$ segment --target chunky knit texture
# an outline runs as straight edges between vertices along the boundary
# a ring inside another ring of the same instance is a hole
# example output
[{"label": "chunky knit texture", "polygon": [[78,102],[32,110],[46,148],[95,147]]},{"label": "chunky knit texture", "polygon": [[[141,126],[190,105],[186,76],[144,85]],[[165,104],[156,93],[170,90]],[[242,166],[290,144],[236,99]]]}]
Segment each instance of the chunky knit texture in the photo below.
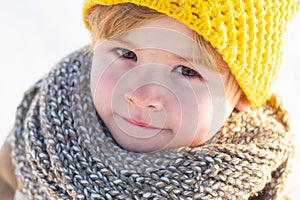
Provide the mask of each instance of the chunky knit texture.
[{"label": "chunky knit texture", "polygon": [[278,98],[272,97],[263,107],[243,112],[234,112],[216,135],[207,142],[196,148],[190,148],[168,149],[153,153],[133,153],[119,147],[111,137],[109,132],[97,114],[93,105],[89,85],[91,61],[92,53],[86,53],[86,49],[82,49],[67,57],[45,77],[38,82],[26,93],[22,102],[18,108],[16,121],[12,155],[16,169],[20,190],[31,199],[199,199],[281,199],[286,177],[289,171],[290,159],[293,154],[287,114],[283,109]]},{"label": "chunky knit texture", "polygon": [[185,24],[201,35],[216,48],[228,65],[243,91],[246,95],[252,106],[256,107],[264,103],[270,94],[272,85],[277,76],[280,67],[284,40],[284,33],[289,22],[299,8],[300,4],[300,0],[243,0],[239,1],[225,0],[125,0],[84,0],[83,17],[87,27],[90,26],[86,20],[89,9],[97,4],[110,5],[122,3],[133,3],[139,5],[148,7],[172,17]]}]

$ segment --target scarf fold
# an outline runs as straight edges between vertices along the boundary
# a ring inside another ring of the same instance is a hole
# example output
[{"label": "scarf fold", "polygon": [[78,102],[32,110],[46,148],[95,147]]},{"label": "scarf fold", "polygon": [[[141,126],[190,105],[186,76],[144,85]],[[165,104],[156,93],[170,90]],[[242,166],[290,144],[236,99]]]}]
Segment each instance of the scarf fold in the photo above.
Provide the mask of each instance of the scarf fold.
[{"label": "scarf fold", "polygon": [[273,96],[263,107],[243,112],[234,111],[216,135],[208,141],[196,148],[188,148],[168,149],[152,153],[136,153],[125,150],[118,146],[96,112],[91,98],[89,81],[92,56],[85,47],[71,54],[64,59],[44,77],[25,93],[24,98],[18,108],[16,119],[12,153],[20,190],[31,199],[281,199],[287,175],[290,170],[290,163],[293,153],[292,136],[289,132],[288,116],[278,97]]}]

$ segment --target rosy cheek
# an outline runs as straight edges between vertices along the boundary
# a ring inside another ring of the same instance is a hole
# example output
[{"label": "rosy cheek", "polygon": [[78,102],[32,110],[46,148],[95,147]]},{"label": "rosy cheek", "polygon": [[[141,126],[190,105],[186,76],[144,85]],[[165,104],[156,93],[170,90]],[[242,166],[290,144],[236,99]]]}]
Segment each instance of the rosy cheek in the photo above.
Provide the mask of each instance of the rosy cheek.
[{"label": "rosy cheek", "polygon": [[[101,90],[105,91],[109,91],[114,88],[116,84],[119,79],[119,76],[113,73],[112,73],[107,72],[103,73],[98,82],[98,86],[100,90],[101,92]],[[102,91],[101,94],[103,95]],[[112,92],[108,92],[110,93]]]},{"label": "rosy cheek", "polygon": [[93,93],[93,98],[96,108],[100,115],[103,110],[109,110],[110,106],[110,103],[112,98],[113,92],[117,83],[120,78],[120,75],[115,73],[110,70],[107,70],[99,77],[96,83],[95,91],[91,92]]},{"label": "rosy cheek", "polygon": [[[190,144],[190,147],[194,147],[199,145],[206,141],[205,140],[205,139],[208,133],[209,129],[211,125],[211,118],[212,114],[211,111],[212,105],[212,101],[211,96],[207,88],[207,86],[202,86],[204,87],[194,87],[195,95],[194,97],[196,102],[187,102],[186,110],[183,112],[189,113],[189,119],[187,123],[191,124],[190,125],[186,127],[190,129],[187,132],[191,133],[192,141]],[[191,120],[195,118],[195,121]]]}]

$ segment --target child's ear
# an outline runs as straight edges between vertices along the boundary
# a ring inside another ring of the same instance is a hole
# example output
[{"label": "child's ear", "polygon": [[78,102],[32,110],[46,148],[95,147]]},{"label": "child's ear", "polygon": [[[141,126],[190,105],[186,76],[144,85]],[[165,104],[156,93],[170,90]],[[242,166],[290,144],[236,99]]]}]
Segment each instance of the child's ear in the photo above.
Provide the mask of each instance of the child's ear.
[{"label": "child's ear", "polygon": [[237,103],[235,108],[239,111],[243,111],[247,110],[250,106],[250,104],[247,98],[244,93],[240,96],[240,97]]}]

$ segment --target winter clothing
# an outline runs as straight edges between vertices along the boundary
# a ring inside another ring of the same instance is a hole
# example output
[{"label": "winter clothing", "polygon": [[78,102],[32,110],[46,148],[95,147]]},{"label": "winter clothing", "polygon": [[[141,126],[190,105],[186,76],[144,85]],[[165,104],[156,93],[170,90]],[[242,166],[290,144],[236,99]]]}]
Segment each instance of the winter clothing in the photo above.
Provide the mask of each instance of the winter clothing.
[{"label": "winter clothing", "polygon": [[281,199],[287,174],[290,168],[290,159],[293,154],[292,138],[289,132],[288,117],[278,98],[273,96],[262,107],[243,112],[234,111],[219,132],[207,142],[196,148],[189,148],[167,149],[153,153],[134,153],[123,149],[116,144],[94,108],[91,95],[89,82],[92,53],[87,53],[85,48],[75,52],[64,59],[49,74],[39,81],[26,93],[22,102],[18,108],[13,143],[12,157],[15,165],[20,191],[30,199],[150,199],[275,199]]},{"label": "winter clothing", "polygon": [[[215,47],[226,62],[253,107],[249,110],[243,112],[233,111],[221,129],[210,139],[196,148],[183,147],[176,149],[166,149],[152,153],[136,153],[123,149],[117,145],[95,109],[90,92],[90,71],[92,59],[92,53],[83,48],[66,57],[44,77],[26,92],[17,112],[16,122],[12,134],[11,150],[7,147],[1,150],[0,158],[11,152],[14,169],[8,159],[0,163],[0,169],[6,171],[7,175],[0,174],[0,191],[9,191],[8,198],[13,190],[17,189],[16,198],[27,199],[194,199],[282,199],[285,182],[290,169],[290,164],[293,153],[292,136],[289,131],[288,114],[283,108],[278,97],[270,95],[271,86],[278,74],[282,52],[283,36],[287,25],[300,6],[300,0],[232,1],[213,0],[209,1],[171,0],[84,0],[83,17],[87,27],[91,27],[86,20],[90,9],[98,4],[111,5],[128,2],[148,7],[172,17],[185,24],[201,35]],[[14,170],[17,180],[9,178]]]},{"label": "winter clothing", "polygon": [[14,169],[10,155],[11,151],[11,142],[8,138],[4,144],[2,146],[0,150],[0,199],[3,200],[11,200],[13,197],[17,186],[16,179],[14,173]]},{"label": "winter clothing", "polygon": [[284,42],[283,38],[286,27],[300,6],[300,0],[287,0],[243,1],[205,0],[134,0],[84,0],[83,17],[85,23],[88,28],[90,26],[86,20],[90,8],[98,4],[107,5],[112,5],[122,3],[132,3],[138,5],[145,6],[174,18],[183,23],[201,35],[215,47],[228,65],[243,91],[253,107],[259,106],[267,100],[270,94],[272,84],[277,77],[281,63],[282,51]]}]

